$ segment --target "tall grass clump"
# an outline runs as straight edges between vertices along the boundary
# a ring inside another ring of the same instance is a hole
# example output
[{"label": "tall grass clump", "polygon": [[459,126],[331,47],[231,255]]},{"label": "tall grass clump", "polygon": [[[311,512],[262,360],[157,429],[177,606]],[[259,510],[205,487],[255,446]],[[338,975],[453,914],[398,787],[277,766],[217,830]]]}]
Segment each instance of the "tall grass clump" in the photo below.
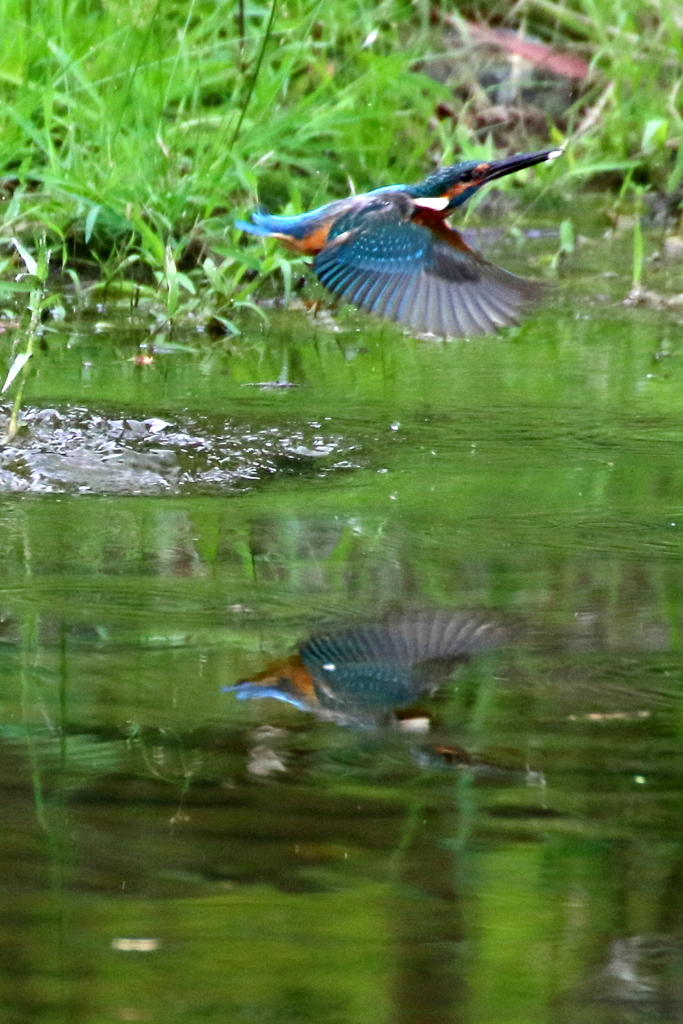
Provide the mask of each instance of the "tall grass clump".
[{"label": "tall grass clump", "polygon": [[362,2],[247,5],[233,2],[196,0],[170,5],[157,2],[9,0],[0,9],[0,93],[0,157],[4,206],[2,236],[20,235],[28,247],[46,231],[65,265],[84,260],[96,278],[131,277],[150,285],[171,266],[182,268],[197,239],[220,228],[225,258],[243,267],[235,286],[238,293],[244,270],[251,269],[253,258],[243,260],[230,225],[232,211],[252,202],[258,188],[272,203],[306,205],[349,187],[349,177],[365,187],[394,168],[416,173],[430,142],[424,130],[440,88],[426,77],[407,74],[412,53],[399,48],[399,28],[411,13],[388,4],[383,42],[372,50],[362,43],[385,16],[381,5],[370,12]]},{"label": "tall grass clump", "polygon": [[629,160],[637,180],[672,194],[683,180],[683,126],[680,91],[683,80],[683,10],[680,5],[648,0],[523,0],[515,6],[516,16],[524,20],[528,30],[557,48],[571,48],[589,60],[592,71],[587,87],[583,89],[569,119],[570,134],[574,131],[582,164],[578,171],[585,177],[615,168],[622,169]]}]

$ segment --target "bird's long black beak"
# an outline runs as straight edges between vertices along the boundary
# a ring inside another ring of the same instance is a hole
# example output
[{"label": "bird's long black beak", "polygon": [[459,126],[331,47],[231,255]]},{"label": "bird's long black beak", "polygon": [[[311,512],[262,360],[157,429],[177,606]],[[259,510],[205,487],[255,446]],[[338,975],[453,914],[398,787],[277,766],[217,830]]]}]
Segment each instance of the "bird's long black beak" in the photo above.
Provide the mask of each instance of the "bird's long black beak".
[{"label": "bird's long black beak", "polygon": [[489,165],[480,183],[484,184],[520,170],[540,163],[556,159],[565,151],[561,148],[556,149],[516,155],[493,161]]}]

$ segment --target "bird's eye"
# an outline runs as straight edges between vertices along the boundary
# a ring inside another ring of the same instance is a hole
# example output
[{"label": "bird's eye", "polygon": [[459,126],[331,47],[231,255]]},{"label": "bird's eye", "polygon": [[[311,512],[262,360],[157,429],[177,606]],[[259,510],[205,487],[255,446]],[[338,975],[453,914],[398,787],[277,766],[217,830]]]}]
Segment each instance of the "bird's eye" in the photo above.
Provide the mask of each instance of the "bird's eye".
[{"label": "bird's eye", "polygon": [[473,167],[463,171],[460,178],[461,182],[471,182],[476,181],[480,178],[485,175],[490,165],[486,163],[480,163]]}]

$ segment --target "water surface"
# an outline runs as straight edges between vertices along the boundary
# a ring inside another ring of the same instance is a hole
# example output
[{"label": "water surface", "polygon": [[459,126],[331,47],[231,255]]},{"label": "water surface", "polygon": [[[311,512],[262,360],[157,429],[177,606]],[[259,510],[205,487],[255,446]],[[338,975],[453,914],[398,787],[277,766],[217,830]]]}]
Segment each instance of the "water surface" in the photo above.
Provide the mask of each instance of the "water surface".
[{"label": "water surface", "polygon": [[[0,775],[5,821],[0,841],[4,957],[3,1022],[175,1021],[346,1024],[489,1024],[670,1022],[683,1018],[683,877],[680,647],[683,520],[680,329],[675,314],[625,306],[624,251],[596,241],[569,265],[553,302],[513,333],[471,342],[429,343],[349,314],[315,325],[299,312],[273,316],[271,327],[229,344],[184,338],[196,351],[159,353],[149,366],[137,366],[140,329],[118,321],[96,333],[87,317],[49,336],[27,395],[26,432],[3,454],[0,509]],[[273,698],[241,701],[227,688],[283,665],[311,637],[417,614],[445,612],[491,621],[501,638],[395,709],[389,704],[346,723]]]}]

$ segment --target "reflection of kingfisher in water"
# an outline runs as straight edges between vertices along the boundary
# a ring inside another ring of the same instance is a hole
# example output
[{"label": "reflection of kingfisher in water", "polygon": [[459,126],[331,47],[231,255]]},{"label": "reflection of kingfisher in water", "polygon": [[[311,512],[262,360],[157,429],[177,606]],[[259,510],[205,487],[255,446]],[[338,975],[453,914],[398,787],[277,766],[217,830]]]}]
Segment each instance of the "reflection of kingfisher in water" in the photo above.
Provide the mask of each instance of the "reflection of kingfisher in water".
[{"label": "reflection of kingfisher in water", "polygon": [[298,653],[272,666],[253,678],[225,688],[241,699],[268,697],[287,702],[320,718],[344,724],[376,724],[388,711],[409,705],[423,694],[433,692],[448,681],[458,663],[467,661],[472,654],[494,647],[502,640],[502,631],[490,622],[471,614],[443,611],[424,611],[392,617],[381,623],[353,627],[312,637],[299,647]]},{"label": "reflection of kingfisher in water", "polygon": [[299,216],[274,216],[262,209],[255,212],[250,223],[238,222],[238,226],[249,233],[277,238],[286,248],[314,257],[313,268],[322,284],[337,297],[371,313],[403,324],[416,331],[456,337],[488,334],[516,322],[522,312],[539,294],[540,286],[498,268],[469,247],[459,233],[446,224],[451,213],[487,183],[524,168],[557,158],[560,149],[518,155],[492,161],[466,161],[440,169],[416,185],[393,185],[337,201]]}]

